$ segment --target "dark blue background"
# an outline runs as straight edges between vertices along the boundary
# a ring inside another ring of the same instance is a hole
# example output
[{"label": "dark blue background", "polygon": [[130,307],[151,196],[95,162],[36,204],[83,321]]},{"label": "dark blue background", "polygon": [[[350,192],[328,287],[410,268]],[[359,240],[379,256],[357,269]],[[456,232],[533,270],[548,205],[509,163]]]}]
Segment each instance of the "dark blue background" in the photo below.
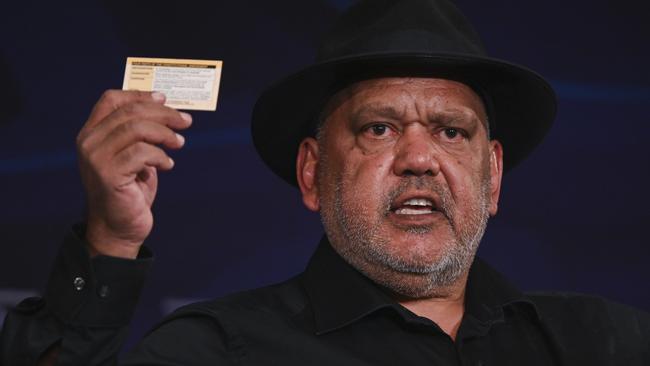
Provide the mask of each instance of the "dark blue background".
[{"label": "dark blue background", "polygon": [[[173,172],[163,174],[155,207],[155,228],[147,244],[156,252],[156,261],[135,318],[131,343],[165,313],[183,303],[278,281],[301,271],[322,233],[318,216],[303,208],[297,191],[270,173],[257,157],[250,140],[249,125],[251,109],[259,92],[276,79],[311,62],[319,37],[349,0],[262,0],[173,2],[109,0],[76,4],[26,1],[3,3],[0,13],[0,224],[0,302],[6,306],[26,294],[41,291],[59,242],[72,223],[83,219],[84,196],[75,165],[74,138],[103,89],[121,87],[126,56],[222,59],[224,66],[217,112],[193,112],[195,121],[183,150],[172,154],[177,164]],[[505,177],[500,213],[491,222],[479,253],[525,290],[555,289],[593,293],[650,311],[648,226],[650,199],[650,155],[648,151],[650,88],[650,30],[647,1],[542,1],[457,1],[476,26],[492,55],[529,66],[549,79],[559,94],[559,115],[544,144],[525,162]]]}]

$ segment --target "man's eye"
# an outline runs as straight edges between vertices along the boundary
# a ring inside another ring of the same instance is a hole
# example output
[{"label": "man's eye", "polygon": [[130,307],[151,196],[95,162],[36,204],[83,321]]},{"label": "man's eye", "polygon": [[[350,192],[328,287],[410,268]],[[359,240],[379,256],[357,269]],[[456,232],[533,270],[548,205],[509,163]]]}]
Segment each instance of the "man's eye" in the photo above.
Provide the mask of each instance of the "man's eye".
[{"label": "man's eye", "polygon": [[381,124],[376,124],[371,126],[367,129],[374,135],[377,136],[382,136],[386,135],[389,131],[389,127],[385,125]]},{"label": "man's eye", "polygon": [[446,128],[444,131],[445,134],[448,138],[453,139],[457,137],[459,133],[458,130],[457,130],[453,128]]},{"label": "man's eye", "polygon": [[446,128],[441,132],[443,132],[445,137],[450,140],[456,140],[461,137],[463,136],[463,134],[461,130],[454,128]]}]

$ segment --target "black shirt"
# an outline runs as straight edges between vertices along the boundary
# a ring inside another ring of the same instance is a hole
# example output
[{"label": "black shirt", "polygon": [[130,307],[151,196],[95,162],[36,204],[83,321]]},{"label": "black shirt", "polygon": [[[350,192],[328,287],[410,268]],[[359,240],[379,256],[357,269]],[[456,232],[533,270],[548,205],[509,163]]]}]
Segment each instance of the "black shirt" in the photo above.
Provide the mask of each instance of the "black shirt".
[{"label": "black shirt", "polygon": [[[125,365],[574,365],[650,365],[650,317],[645,313],[597,298],[580,295],[545,294],[525,295],[514,288],[499,274],[478,258],[472,266],[467,284],[465,313],[455,342],[430,320],[417,316],[391,299],[374,283],[345,262],[324,238],[303,274],[282,283],[180,308],[152,330],[126,358]],[[66,261],[68,270],[53,274],[46,301],[33,301],[8,316],[2,339],[3,360],[14,366],[33,357],[55,342],[61,342],[60,364],[73,365],[113,364],[134,304],[124,303],[123,294],[132,299],[139,288],[148,260],[128,261],[96,256],[90,263],[87,299],[70,301],[82,291],[75,290],[60,296],[55,295],[57,278],[70,284],[74,279],[73,261]],[[80,261],[80,245],[69,238],[55,267],[61,267],[62,258],[73,257]],[[91,314],[106,305],[108,300],[116,310],[113,316],[97,313],[95,319]],[[119,285],[126,277],[132,275],[134,286]],[[121,275],[111,274],[115,269],[122,269]],[[98,257],[103,267],[96,271]]]}]

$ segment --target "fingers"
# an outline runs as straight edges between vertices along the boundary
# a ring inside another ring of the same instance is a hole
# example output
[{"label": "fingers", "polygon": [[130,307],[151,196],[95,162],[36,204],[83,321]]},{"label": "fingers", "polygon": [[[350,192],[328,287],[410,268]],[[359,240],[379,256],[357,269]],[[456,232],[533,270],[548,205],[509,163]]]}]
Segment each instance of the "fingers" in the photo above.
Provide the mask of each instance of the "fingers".
[{"label": "fingers", "polygon": [[177,149],[183,146],[184,142],[184,138],[169,128],[154,121],[144,120],[145,121],[129,121],[121,124],[111,131],[100,144],[115,152],[118,152],[130,145],[140,141],[158,145],[163,145],[168,148]]},{"label": "fingers", "polygon": [[121,107],[131,103],[144,102],[163,104],[165,100],[164,94],[156,92],[134,91],[110,90],[106,90],[102,95],[99,100],[95,105],[89,117],[87,124],[91,128],[102,120],[111,113]]},{"label": "fingers", "polygon": [[[82,160],[90,161],[92,165],[98,167],[113,159],[115,155],[135,144],[146,143],[153,145],[160,145],[167,148],[177,149],[183,146],[185,138],[173,131],[188,128],[193,120],[189,114],[172,109],[152,99],[161,98],[156,93],[129,91],[107,91],[96,105],[92,115],[79,134],[77,140],[77,144]],[[95,120],[100,116],[104,116],[99,121]],[[166,164],[160,164],[163,169]]]},{"label": "fingers", "polygon": [[110,130],[122,123],[129,120],[147,119],[152,120],[169,127],[176,129],[184,129],[190,126],[192,119],[188,113],[177,111],[169,107],[163,105],[147,102],[134,102],[126,105],[112,112],[102,121],[96,125],[95,130],[100,131],[105,129]]},{"label": "fingers", "polygon": [[160,170],[170,170],[174,165],[173,160],[159,147],[149,144],[140,142],[132,145],[115,155],[115,162],[114,166],[119,167],[120,173],[123,175],[128,175],[139,174],[144,171],[146,167],[154,167]]},{"label": "fingers", "polygon": [[155,122],[174,129],[183,129],[187,128],[191,125],[192,119],[190,115],[159,104],[148,102],[136,102],[127,104],[110,113],[100,121],[96,123],[87,122],[80,132],[77,141],[89,139],[87,143],[92,144],[100,142],[105,139],[107,135],[117,128],[122,124],[129,122],[135,123],[146,120]]}]

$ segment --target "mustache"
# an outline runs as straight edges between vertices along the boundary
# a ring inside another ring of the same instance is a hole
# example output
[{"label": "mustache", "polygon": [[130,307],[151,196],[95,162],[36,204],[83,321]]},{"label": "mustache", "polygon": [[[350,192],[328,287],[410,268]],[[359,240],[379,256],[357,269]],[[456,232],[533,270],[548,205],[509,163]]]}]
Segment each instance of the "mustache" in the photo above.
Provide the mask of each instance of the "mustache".
[{"label": "mustache", "polygon": [[424,175],[426,176],[413,176],[402,178],[397,185],[389,190],[384,197],[383,205],[386,209],[384,214],[390,213],[390,209],[393,205],[396,199],[401,195],[410,190],[416,190],[430,193],[438,198],[436,210],[443,214],[451,222],[453,202],[451,192],[447,186],[439,182],[432,177]]}]

